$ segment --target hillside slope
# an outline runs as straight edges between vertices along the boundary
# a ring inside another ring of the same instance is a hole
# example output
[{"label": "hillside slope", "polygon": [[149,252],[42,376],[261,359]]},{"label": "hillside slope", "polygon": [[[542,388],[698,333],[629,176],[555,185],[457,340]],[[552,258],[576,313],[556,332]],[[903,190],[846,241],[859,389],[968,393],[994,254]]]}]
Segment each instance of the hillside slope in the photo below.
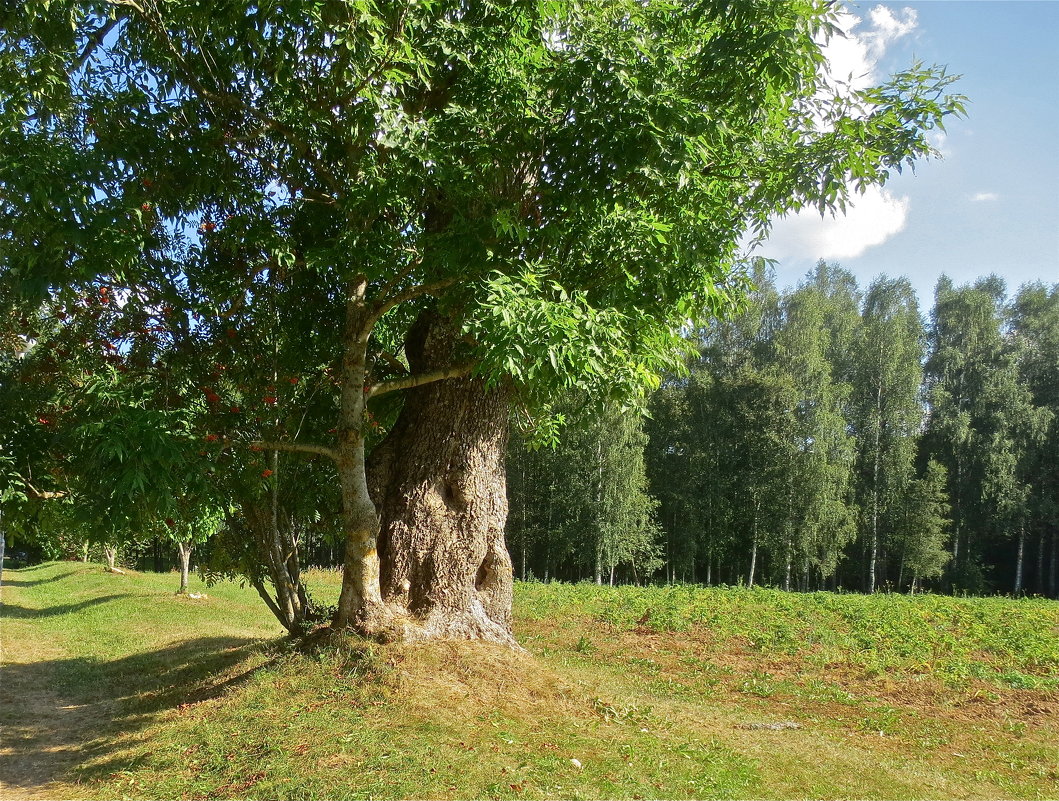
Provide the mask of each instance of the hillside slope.
[{"label": "hillside slope", "polygon": [[[1048,601],[780,593],[770,590],[519,585],[515,628],[525,653],[467,644],[381,646],[347,639],[310,656],[290,648],[253,593],[230,584],[207,589],[202,601],[175,597],[174,577],[149,574],[110,575],[93,565],[55,563],[3,573],[0,792],[3,798],[659,798],[1026,798],[1059,796],[1059,604]],[[335,576],[313,577],[320,596],[335,592]]]}]

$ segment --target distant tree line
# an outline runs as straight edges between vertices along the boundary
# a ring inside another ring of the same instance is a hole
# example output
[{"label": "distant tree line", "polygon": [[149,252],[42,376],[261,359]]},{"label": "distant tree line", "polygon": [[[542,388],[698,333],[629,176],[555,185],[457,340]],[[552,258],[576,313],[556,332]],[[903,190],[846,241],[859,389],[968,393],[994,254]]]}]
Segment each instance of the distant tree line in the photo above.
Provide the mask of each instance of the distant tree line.
[{"label": "distant tree line", "polygon": [[557,407],[567,422],[554,448],[534,447],[531,439],[514,437],[510,451],[508,539],[517,577],[539,579],[767,584],[790,589],[1003,592],[1057,595],[1056,561],[1059,536],[1059,285],[1028,284],[1009,299],[1003,281],[992,276],[963,287],[941,278],[929,318],[924,320],[908,279],[879,277],[863,292],[849,271],[821,262],[798,287],[780,292],[761,265],[755,268],[755,289],[745,312],[689,332],[692,349],[686,374],[668,377],[651,401],[648,420],[618,409],[580,408],[574,398]]}]

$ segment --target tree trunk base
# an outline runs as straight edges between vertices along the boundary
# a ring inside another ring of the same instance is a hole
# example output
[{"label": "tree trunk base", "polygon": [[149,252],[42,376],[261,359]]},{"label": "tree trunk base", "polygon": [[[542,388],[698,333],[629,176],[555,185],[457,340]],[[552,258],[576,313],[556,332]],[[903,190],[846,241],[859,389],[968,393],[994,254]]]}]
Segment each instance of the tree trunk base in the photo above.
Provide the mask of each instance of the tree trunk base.
[{"label": "tree trunk base", "polygon": [[[383,604],[361,614],[358,619],[345,630],[382,643],[411,643],[438,640],[477,640],[505,646],[518,651],[523,650],[507,627],[493,620],[481,602],[474,598],[468,610],[453,611],[435,607],[424,617],[415,616],[398,604]],[[329,627],[329,631],[336,634],[344,631]]]}]

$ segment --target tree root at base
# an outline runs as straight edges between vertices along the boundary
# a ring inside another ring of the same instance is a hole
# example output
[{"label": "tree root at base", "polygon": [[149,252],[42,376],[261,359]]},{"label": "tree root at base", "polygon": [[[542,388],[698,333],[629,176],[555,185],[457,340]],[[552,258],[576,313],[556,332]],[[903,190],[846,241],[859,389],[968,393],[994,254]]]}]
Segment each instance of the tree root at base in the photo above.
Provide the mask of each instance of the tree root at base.
[{"label": "tree root at base", "polygon": [[505,646],[517,651],[523,650],[509,629],[489,618],[480,602],[474,600],[470,609],[456,611],[437,608],[424,616],[413,615],[400,605],[386,604],[375,607],[367,614],[362,614],[353,625],[337,629],[333,625],[321,626],[302,638],[302,644],[322,644],[334,636],[351,634],[383,644],[423,642],[441,640],[478,641]]}]

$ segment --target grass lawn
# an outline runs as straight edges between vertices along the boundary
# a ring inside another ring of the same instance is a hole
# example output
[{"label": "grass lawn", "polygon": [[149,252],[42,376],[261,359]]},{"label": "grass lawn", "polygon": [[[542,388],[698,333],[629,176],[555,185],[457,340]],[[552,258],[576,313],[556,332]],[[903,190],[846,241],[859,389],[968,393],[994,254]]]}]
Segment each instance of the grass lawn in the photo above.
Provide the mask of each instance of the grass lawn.
[{"label": "grass lawn", "polygon": [[[530,584],[516,586],[516,633],[526,652],[460,643],[384,647],[349,638],[311,656],[292,650],[254,592],[231,584],[191,588],[209,595],[200,601],[175,596],[176,575],[107,574],[97,565],[54,563],[3,572],[0,690],[0,798],[1058,798],[1059,790],[1059,604],[1051,601],[784,593],[765,589],[633,588]],[[313,574],[314,593],[329,602],[337,592],[337,575]]]}]

